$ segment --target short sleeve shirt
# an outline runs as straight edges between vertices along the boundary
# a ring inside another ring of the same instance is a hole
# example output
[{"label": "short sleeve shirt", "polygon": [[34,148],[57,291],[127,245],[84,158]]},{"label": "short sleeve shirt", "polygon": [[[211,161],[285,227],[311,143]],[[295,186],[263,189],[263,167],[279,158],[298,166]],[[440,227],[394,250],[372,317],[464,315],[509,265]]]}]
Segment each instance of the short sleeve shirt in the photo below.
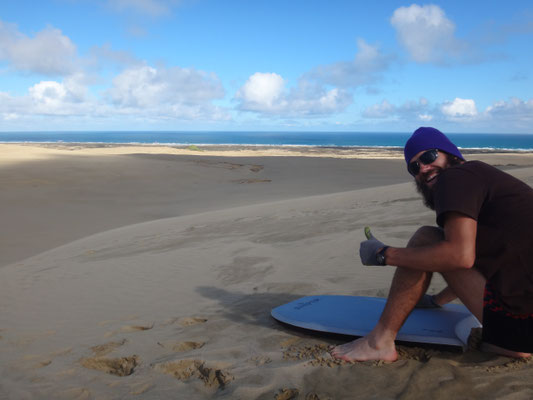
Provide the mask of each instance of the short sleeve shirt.
[{"label": "short sleeve shirt", "polygon": [[514,313],[533,313],[533,189],[525,183],[494,167],[479,161],[472,161],[448,168],[441,173],[435,187],[434,198],[438,225],[442,227],[446,224],[446,214],[453,211],[461,213],[477,221],[476,256],[474,267],[478,269],[490,283],[506,309]]}]

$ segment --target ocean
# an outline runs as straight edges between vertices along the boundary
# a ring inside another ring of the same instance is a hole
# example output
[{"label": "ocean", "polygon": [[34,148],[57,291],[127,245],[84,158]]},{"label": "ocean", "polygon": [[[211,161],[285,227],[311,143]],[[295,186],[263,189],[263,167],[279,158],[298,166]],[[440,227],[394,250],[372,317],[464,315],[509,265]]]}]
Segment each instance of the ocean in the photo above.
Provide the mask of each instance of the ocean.
[{"label": "ocean", "polygon": [[[123,131],[97,131],[91,132],[0,132],[0,143],[91,143],[114,144],[154,144],[177,145],[234,145],[279,146],[309,146],[332,147],[403,147],[411,133],[339,132],[253,132],[205,131],[201,132]],[[533,151],[533,134],[457,134],[448,134],[448,136],[459,148],[468,149],[503,150],[522,151]]]}]

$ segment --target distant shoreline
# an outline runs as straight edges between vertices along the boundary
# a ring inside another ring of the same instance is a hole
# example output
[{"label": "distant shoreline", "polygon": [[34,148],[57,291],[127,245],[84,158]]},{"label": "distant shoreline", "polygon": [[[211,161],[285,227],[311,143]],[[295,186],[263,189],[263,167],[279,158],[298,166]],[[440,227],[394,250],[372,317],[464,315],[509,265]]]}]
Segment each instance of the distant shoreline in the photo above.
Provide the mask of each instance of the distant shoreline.
[{"label": "distant shoreline", "polygon": [[[220,155],[217,153],[228,153],[228,155],[236,156],[232,153],[250,153],[250,156],[274,156],[278,155],[285,156],[337,156],[355,158],[362,156],[366,157],[374,155],[380,159],[382,155],[387,158],[403,158],[403,147],[395,146],[335,146],[313,145],[280,145],[248,144],[176,144],[154,143],[115,143],[93,142],[0,142],[0,146],[24,146],[60,150],[105,149],[116,149],[120,148],[129,149],[141,148],[150,149],[168,149],[177,151],[181,154],[210,155]],[[464,155],[483,154],[533,154],[533,149],[472,148],[459,148]]]},{"label": "distant shoreline", "polygon": [[[342,133],[328,132],[185,132],[144,132],[103,132],[24,132],[0,133],[0,143],[9,144],[32,144],[55,145],[60,144],[94,146],[144,146],[186,148],[193,146],[199,147],[205,150],[224,151],[228,149],[244,148],[253,150],[276,149],[289,150],[293,152],[301,149],[354,151],[371,149],[400,151],[410,136],[408,132],[398,133],[346,132]],[[467,151],[490,152],[533,152],[533,134],[451,134],[447,136],[461,149]]]}]

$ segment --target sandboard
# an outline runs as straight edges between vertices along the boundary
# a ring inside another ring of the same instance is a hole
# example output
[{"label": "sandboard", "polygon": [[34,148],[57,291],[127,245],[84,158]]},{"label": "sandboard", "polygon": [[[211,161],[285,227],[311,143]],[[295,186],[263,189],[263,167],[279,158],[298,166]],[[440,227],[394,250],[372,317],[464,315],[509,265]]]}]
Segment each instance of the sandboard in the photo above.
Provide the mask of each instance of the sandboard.
[{"label": "sandboard", "polygon": [[[272,309],[271,315],[278,321],[298,327],[316,331],[354,336],[364,336],[370,332],[377,322],[387,299],[374,297],[353,296],[320,295],[304,297]],[[471,328],[482,327],[477,319],[462,305],[456,304],[448,304],[440,308],[425,309],[421,308],[415,308],[408,318],[397,336],[397,340],[410,342],[457,346],[466,347]]]}]

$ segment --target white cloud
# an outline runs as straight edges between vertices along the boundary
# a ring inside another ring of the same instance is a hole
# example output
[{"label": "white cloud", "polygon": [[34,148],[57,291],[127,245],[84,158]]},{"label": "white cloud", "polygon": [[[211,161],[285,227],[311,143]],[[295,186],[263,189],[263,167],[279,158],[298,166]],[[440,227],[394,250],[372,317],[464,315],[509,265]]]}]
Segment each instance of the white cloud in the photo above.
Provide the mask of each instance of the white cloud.
[{"label": "white cloud", "polygon": [[98,97],[92,95],[87,84],[87,77],[82,74],[74,74],[61,81],[48,80],[39,82],[30,87],[27,94],[23,96],[14,96],[0,92],[0,115],[4,120],[13,119],[30,119],[40,116],[78,117],[92,120],[122,118],[147,121],[190,120],[212,121],[229,119],[228,113],[222,108],[212,104],[213,100],[223,97],[224,91],[216,76],[199,71],[179,68],[157,69],[146,66],[127,69],[113,80],[113,87]]},{"label": "white cloud", "polygon": [[148,66],[140,66],[127,69],[113,79],[113,86],[106,93],[118,109],[125,113],[136,113],[140,112],[160,117],[194,119],[198,118],[205,119],[227,119],[228,117],[223,110],[212,105],[212,100],[224,98],[224,89],[216,75],[191,69],[176,67],[158,69]]},{"label": "white cloud", "polygon": [[507,101],[497,101],[491,106],[486,109],[486,112],[492,115],[503,115],[521,117],[533,119],[533,98],[526,101],[514,97]]},{"label": "white cloud", "polygon": [[283,92],[285,83],[282,77],[275,73],[263,73],[257,72],[248,78],[248,79],[244,85],[235,96],[243,101],[243,108],[248,110],[259,111],[273,110],[281,105],[275,101],[279,99]]},{"label": "white cloud", "polygon": [[476,106],[475,101],[471,99],[466,99],[456,98],[451,102],[447,102],[443,104],[441,108],[442,112],[446,117],[453,118],[472,118],[477,116],[478,112]]},{"label": "white cloud", "polygon": [[6,61],[15,69],[21,71],[38,73],[46,75],[66,75],[73,72],[76,67],[76,47],[68,37],[63,35],[61,31],[55,28],[49,27],[39,32],[33,37],[29,37],[19,32],[14,25],[5,23],[0,20],[0,60]]},{"label": "white cloud", "polygon": [[390,20],[391,23],[396,30],[399,42],[406,48],[414,61],[424,63],[446,63],[450,57],[454,58],[460,55],[465,45],[455,38],[455,24],[447,18],[443,10],[439,7],[435,5],[429,5],[421,6],[414,4],[408,7],[401,7],[395,10]]},{"label": "white cloud", "polygon": [[32,112],[37,114],[52,115],[78,115],[87,112],[88,99],[87,96],[87,89],[83,83],[84,76],[80,74],[67,78],[63,82],[51,81],[42,81],[29,88],[28,95],[31,105]]},{"label": "white cloud", "polygon": [[13,96],[7,93],[0,93],[0,114],[4,120],[12,120],[28,118],[32,118],[38,116],[71,116],[94,115],[94,111],[96,104],[93,100],[89,98],[87,88],[84,83],[86,77],[81,74],[75,74],[60,82],[51,80],[41,81],[31,86],[28,90],[27,94],[23,96]]},{"label": "white cloud", "polygon": [[342,87],[355,87],[374,82],[379,79],[379,74],[388,68],[390,57],[382,54],[377,46],[370,45],[362,39],[358,39],[357,44],[358,50],[353,60],[338,62],[333,64],[316,67],[309,73],[304,76],[307,78],[315,79],[326,84]]},{"label": "white cloud", "polygon": [[320,66],[302,75],[294,87],[286,87],[287,82],[279,74],[258,72],[251,75],[242,87],[237,91],[235,98],[239,103],[240,110],[285,117],[312,117],[337,113],[346,109],[353,101],[353,96],[348,90],[377,81],[381,72],[388,68],[390,57],[383,55],[377,46],[370,45],[360,38],[357,43],[358,50],[353,60]]},{"label": "white cloud", "polygon": [[312,116],[336,113],[346,108],[351,102],[351,96],[346,92],[337,88],[327,89],[316,83],[301,78],[297,86],[287,90],[283,79],[280,75],[273,73],[256,73],[251,75],[234,97],[240,102],[239,108],[244,111],[252,111],[265,114],[284,116]]},{"label": "white cloud", "polygon": [[490,121],[491,125],[501,126],[500,131],[508,131],[510,128],[523,131],[529,133],[532,131],[533,115],[533,99],[525,100],[513,97],[507,101],[498,101],[494,103],[485,110],[484,115],[486,119]]},{"label": "white cloud", "polygon": [[371,119],[385,123],[402,123],[405,127],[431,121],[435,125],[463,131],[494,132],[524,132],[531,133],[531,128],[533,121],[533,99],[525,100],[517,98],[511,98],[506,101],[497,101],[483,111],[479,111],[473,99],[456,98],[452,101],[432,104],[424,97],[416,101],[407,101],[400,105],[396,105],[386,100],[368,107],[362,111],[361,116],[366,119]]},{"label": "white cloud", "polygon": [[108,92],[114,103],[125,106],[138,107],[151,107],[169,103],[197,104],[224,97],[224,90],[216,74],[211,74],[191,69],[176,67],[158,69],[148,66],[141,66],[127,69],[113,79],[113,86]]},{"label": "white cloud", "polygon": [[287,95],[285,100],[286,106],[283,112],[288,115],[303,116],[311,116],[337,113],[344,110],[352,101],[352,95],[344,90],[337,88],[328,89],[319,84],[302,79],[298,83],[297,87],[291,89]]}]

